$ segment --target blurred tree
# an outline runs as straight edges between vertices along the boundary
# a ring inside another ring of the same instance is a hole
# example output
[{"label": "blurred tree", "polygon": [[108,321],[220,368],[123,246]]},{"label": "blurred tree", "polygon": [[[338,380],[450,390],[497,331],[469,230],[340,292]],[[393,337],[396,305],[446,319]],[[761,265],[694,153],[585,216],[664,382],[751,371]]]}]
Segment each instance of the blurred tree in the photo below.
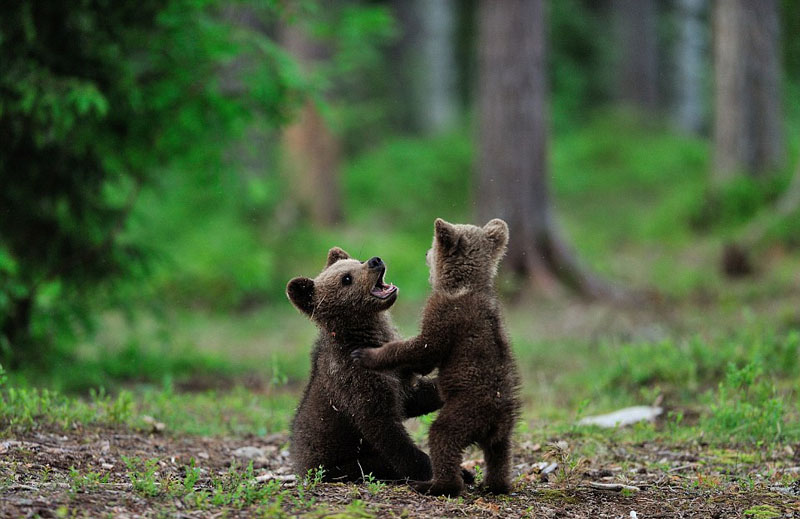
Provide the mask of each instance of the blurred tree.
[{"label": "blurred tree", "polygon": [[600,296],[608,293],[607,287],[580,268],[566,245],[556,233],[549,200],[547,162],[547,117],[546,30],[544,0],[483,0],[479,6],[479,88],[479,150],[477,204],[482,222],[494,217],[503,218],[509,224],[511,236],[506,263],[516,275],[531,277],[535,282],[549,284],[556,278],[583,295]]},{"label": "blurred tree", "polygon": [[422,129],[427,133],[434,134],[452,128],[457,116],[456,68],[454,31],[455,19],[455,6],[453,0],[416,0],[415,5],[420,27],[419,38],[420,55],[417,70],[418,95],[417,110]]},{"label": "blurred tree", "polygon": [[713,179],[717,185],[725,183],[742,172],[758,177],[774,171],[784,164],[785,156],[781,111],[779,32],[779,0],[717,0],[714,10],[714,63],[715,67],[714,166]]},{"label": "blurred tree", "polygon": [[[313,222],[320,225],[331,225],[341,220],[342,214],[341,191],[339,183],[340,147],[338,140],[329,127],[316,100],[308,99],[302,109],[299,118],[285,130],[284,136],[287,172],[292,178],[291,184],[303,211],[309,214]],[[331,58],[331,49],[322,41],[309,34],[309,29],[297,21],[284,27],[281,39],[285,47],[304,67],[306,74],[313,75],[313,70]]]},{"label": "blurred tree", "polygon": [[658,19],[656,0],[613,0],[611,5],[616,37],[617,65],[617,97],[622,102],[650,112],[659,109]]},{"label": "blurred tree", "polygon": [[707,30],[704,21],[704,16],[707,5],[706,0],[678,0],[678,36],[675,53],[675,60],[677,72],[675,79],[676,105],[676,122],[679,128],[688,133],[698,134],[705,124],[704,81],[704,75],[707,68]]},{"label": "blurred tree", "polygon": [[[141,186],[158,178],[157,173],[180,166],[189,175],[196,167],[218,160],[225,142],[253,113],[261,113],[274,126],[286,120],[301,85],[289,59],[263,35],[244,30],[231,31],[213,1],[177,0],[146,0],[135,3],[89,0],[74,2],[50,1],[6,3],[0,9],[0,140],[0,338],[0,359],[13,365],[26,361],[44,363],[61,346],[77,322],[86,323],[94,289],[141,270],[144,244],[131,242],[126,232],[127,220]],[[244,50],[259,55],[258,65],[249,75],[239,95],[225,94],[216,80],[218,68]],[[263,16],[276,16],[275,8],[264,5],[259,9]]]}]

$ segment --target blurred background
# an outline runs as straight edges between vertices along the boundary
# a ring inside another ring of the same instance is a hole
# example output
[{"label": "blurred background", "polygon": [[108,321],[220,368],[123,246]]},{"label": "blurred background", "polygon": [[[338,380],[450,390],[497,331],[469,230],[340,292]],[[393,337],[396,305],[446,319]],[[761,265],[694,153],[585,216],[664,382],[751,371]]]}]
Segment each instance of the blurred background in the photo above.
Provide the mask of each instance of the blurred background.
[{"label": "blurred background", "polygon": [[388,279],[401,288],[393,314],[403,335],[413,335],[428,288],[425,260],[435,218],[480,224],[500,216],[511,226],[511,245],[498,281],[525,381],[524,393],[532,421],[657,400],[688,410],[731,395],[715,393],[718,383],[748,368],[753,384],[767,384],[757,398],[780,398],[796,414],[800,309],[800,3],[796,0],[459,0],[238,0],[144,0],[137,2],[12,2],[0,8],[0,358],[10,385],[41,386],[84,395],[92,388],[133,390],[152,406],[167,405],[152,394],[240,395],[237,418],[221,417],[223,431],[283,429],[308,371],[308,355],[316,330],[288,301],[283,290],[290,277],[317,274],[334,244],[363,260],[379,254],[388,264]]}]

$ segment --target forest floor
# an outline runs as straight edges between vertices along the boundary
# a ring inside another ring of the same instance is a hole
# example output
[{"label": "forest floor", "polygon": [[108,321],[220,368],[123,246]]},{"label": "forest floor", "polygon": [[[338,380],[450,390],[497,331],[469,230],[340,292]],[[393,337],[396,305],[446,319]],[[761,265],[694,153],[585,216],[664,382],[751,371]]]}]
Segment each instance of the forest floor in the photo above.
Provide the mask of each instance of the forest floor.
[{"label": "forest floor", "polygon": [[[520,440],[514,454],[514,492],[508,496],[492,496],[473,486],[459,499],[435,498],[417,494],[404,484],[362,483],[321,483],[312,475],[304,480],[294,480],[287,465],[286,434],[232,438],[173,435],[155,423],[152,432],[125,427],[79,426],[70,429],[44,428],[0,439],[0,517],[287,517],[291,516],[365,519],[375,517],[712,517],[762,518],[800,517],[800,445],[756,448],[751,452],[715,448],[698,443],[638,442],[606,443],[591,456],[579,457],[574,454],[596,439],[583,437],[559,439],[560,448]],[[473,467],[481,462],[474,451],[465,464]],[[620,484],[617,490],[596,488],[599,484]]]}]

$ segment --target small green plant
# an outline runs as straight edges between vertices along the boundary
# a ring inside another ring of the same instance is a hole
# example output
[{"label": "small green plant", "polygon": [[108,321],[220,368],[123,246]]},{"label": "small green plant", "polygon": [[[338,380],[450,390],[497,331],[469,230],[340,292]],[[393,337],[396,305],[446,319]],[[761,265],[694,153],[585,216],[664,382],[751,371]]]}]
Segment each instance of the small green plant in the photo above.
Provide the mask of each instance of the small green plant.
[{"label": "small green plant", "polygon": [[474,469],[475,471],[475,483],[476,485],[480,485],[482,483],[484,479],[484,475],[482,467],[479,465],[475,465]]},{"label": "small green plant", "polygon": [[308,492],[313,490],[319,484],[323,481],[325,472],[324,468],[321,466],[314,469],[309,469],[305,476],[296,489],[296,497],[293,496],[294,504],[301,507],[312,507],[316,501]]},{"label": "small green plant", "polygon": [[383,491],[386,487],[385,483],[375,478],[372,473],[370,473],[364,476],[364,482],[370,495],[374,496],[378,494]]},{"label": "small green plant", "polygon": [[320,467],[309,469],[306,474],[303,480],[302,485],[308,490],[312,490],[324,480],[325,470],[322,466],[318,466]]},{"label": "small green plant", "polygon": [[70,483],[70,493],[74,494],[78,492],[86,492],[95,490],[99,488],[101,484],[107,483],[109,478],[108,474],[102,475],[96,472],[89,472],[85,474],[81,474],[75,467],[70,467],[69,473]]},{"label": "small green plant", "polygon": [[98,391],[93,388],[90,389],[90,397],[92,402],[102,413],[108,422],[114,424],[120,424],[128,422],[133,415],[134,407],[134,402],[133,395],[128,391],[122,390],[115,399],[106,393],[105,388],[101,387]]},{"label": "small green plant", "polygon": [[156,479],[158,464],[158,459],[150,459],[143,462],[137,457],[129,457],[123,456],[122,458],[128,470],[128,476],[135,492],[147,497],[154,497],[160,494],[160,486]]},{"label": "small green plant", "polygon": [[587,460],[581,457],[575,458],[567,442],[563,441],[549,443],[546,449],[544,458],[557,464],[555,475],[555,483],[560,486],[565,487],[575,485],[580,480],[581,474],[581,468],[586,465]]},{"label": "small green plant", "polygon": [[256,480],[252,461],[241,471],[237,464],[233,463],[226,474],[221,477],[213,479],[212,484],[213,488],[209,500],[210,504],[217,506],[229,506],[237,509],[241,509],[256,504],[264,504],[274,499],[282,499],[280,485],[278,481],[273,480],[263,484]]},{"label": "small green plant", "polygon": [[195,485],[199,479],[201,474],[201,470],[196,466],[196,462],[194,458],[191,458],[189,465],[185,467],[185,475],[183,481],[183,492],[186,494],[193,492]]}]

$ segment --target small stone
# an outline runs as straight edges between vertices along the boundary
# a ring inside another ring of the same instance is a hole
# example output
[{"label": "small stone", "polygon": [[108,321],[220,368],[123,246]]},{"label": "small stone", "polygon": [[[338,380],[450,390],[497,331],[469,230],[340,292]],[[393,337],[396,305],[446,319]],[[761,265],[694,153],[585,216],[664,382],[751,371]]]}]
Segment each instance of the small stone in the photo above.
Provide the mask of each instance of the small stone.
[{"label": "small stone", "polygon": [[558,465],[558,464],[554,462],[549,464],[540,471],[544,475],[549,474],[553,472],[557,469]]},{"label": "small stone", "polygon": [[264,452],[260,449],[256,447],[252,446],[245,446],[234,450],[232,454],[236,457],[251,460],[259,459],[264,457]]}]

